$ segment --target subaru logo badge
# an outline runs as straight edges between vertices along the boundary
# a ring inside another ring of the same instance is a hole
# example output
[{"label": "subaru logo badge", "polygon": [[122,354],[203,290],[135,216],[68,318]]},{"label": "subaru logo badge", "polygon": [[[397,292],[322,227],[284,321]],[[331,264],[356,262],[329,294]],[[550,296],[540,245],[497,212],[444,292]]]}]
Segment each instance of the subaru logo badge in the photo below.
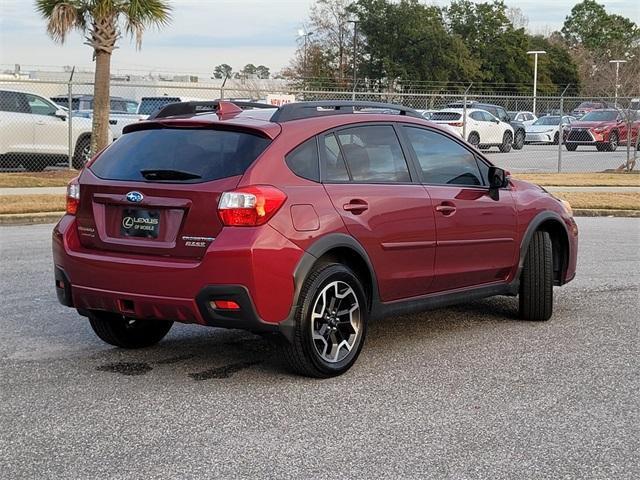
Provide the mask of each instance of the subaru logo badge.
[{"label": "subaru logo badge", "polygon": [[134,191],[130,192],[126,194],[126,199],[131,202],[138,203],[142,201],[144,197],[140,192]]}]

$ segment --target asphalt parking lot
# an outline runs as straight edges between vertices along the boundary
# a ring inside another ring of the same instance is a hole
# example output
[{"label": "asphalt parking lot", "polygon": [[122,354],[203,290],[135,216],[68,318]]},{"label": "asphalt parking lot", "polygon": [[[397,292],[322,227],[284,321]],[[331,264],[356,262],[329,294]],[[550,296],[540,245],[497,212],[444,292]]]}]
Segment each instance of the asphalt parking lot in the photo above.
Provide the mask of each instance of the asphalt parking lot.
[{"label": "asphalt parking lot", "polygon": [[555,316],[547,323],[527,323],[515,319],[516,299],[500,297],[413,316],[392,318],[372,323],[364,350],[355,367],[342,377],[321,381],[289,375],[272,345],[248,333],[179,325],[158,346],[136,352],[104,346],[93,334],[86,320],[56,302],[51,269],[50,225],[0,228],[3,301],[0,305],[0,471],[5,479],[274,478],[631,479],[640,478],[640,455],[638,451],[638,310],[640,299],[640,219],[580,218],[580,251],[577,280],[556,291]]},{"label": "asphalt parking lot", "polygon": [[[531,144],[525,146],[520,150],[512,150],[508,153],[501,153],[495,147],[486,151],[488,158],[498,166],[514,172],[558,172],[558,145],[545,145]],[[595,147],[585,146],[580,146],[576,151],[570,152],[563,147],[561,157],[561,172],[584,172],[603,171],[609,169],[615,169],[626,162],[626,146],[621,146],[614,152],[598,152]],[[631,156],[634,153],[632,149]]]}]

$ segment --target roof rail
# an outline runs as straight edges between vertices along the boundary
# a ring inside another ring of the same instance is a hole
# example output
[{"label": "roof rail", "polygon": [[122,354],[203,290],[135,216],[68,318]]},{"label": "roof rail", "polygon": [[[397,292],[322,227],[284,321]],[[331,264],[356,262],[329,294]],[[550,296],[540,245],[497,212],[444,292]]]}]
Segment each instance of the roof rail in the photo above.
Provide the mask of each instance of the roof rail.
[{"label": "roof rail", "polygon": [[413,109],[399,105],[378,102],[331,100],[327,101],[319,101],[297,102],[285,104],[279,107],[270,119],[274,122],[284,122],[307,118],[339,114],[348,114],[357,113],[358,109],[364,109],[371,108],[397,111],[399,115],[404,115],[418,118],[422,118],[420,114]]},{"label": "roof rail", "polygon": [[242,109],[263,108],[278,108],[273,105],[255,102],[239,101],[228,101],[219,99],[211,101],[193,101],[172,103],[159,108],[148,117],[148,120],[176,116],[198,114],[196,113],[215,112],[218,110],[221,101],[231,103]]}]

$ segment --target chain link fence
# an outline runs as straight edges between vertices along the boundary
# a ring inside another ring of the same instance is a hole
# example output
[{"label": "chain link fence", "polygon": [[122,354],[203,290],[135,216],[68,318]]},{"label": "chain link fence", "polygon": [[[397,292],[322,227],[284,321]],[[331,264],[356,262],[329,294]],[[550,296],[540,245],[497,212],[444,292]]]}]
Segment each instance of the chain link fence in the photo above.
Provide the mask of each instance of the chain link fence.
[{"label": "chain link fence", "polygon": [[[231,81],[220,84],[159,82],[111,82],[110,134],[115,142],[127,124],[143,119],[161,105],[178,101],[219,99],[265,101],[269,98],[282,101],[299,100],[356,100],[400,104],[420,110],[427,118],[460,135],[483,150],[495,164],[514,172],[598,172],[619,168],[638,155],[638,140],[640,99],[621,96],[617,98],[500,95],[496,94],[368,92],[357,91],[309,90],[280,81],[248,82]],[[54,168],[80,168],[88,158],[92,123],[92,83],[34,80],[0,80],[0,171],[39,171]],[[573,123],[590,110],[614,110],[612,119],[587,125]],[[607,125],[604,130],[596,125]]]}]

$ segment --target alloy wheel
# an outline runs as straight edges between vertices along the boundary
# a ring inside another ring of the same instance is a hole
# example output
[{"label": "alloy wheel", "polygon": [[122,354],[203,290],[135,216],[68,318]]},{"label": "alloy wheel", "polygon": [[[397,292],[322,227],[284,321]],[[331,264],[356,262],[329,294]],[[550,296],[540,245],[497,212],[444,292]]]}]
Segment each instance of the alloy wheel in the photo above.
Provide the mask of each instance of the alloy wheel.
[{"label": "alloy wheel", "polygon": [[362,328],[362,320],[359,302],[356,293],[350,285],[342,281],[333,281],[325,286],[317,297],[312,310],[310,326],[311,324],[312,341],[318,355],[326,362],[335,363],[343,360],[357,344]]}]

